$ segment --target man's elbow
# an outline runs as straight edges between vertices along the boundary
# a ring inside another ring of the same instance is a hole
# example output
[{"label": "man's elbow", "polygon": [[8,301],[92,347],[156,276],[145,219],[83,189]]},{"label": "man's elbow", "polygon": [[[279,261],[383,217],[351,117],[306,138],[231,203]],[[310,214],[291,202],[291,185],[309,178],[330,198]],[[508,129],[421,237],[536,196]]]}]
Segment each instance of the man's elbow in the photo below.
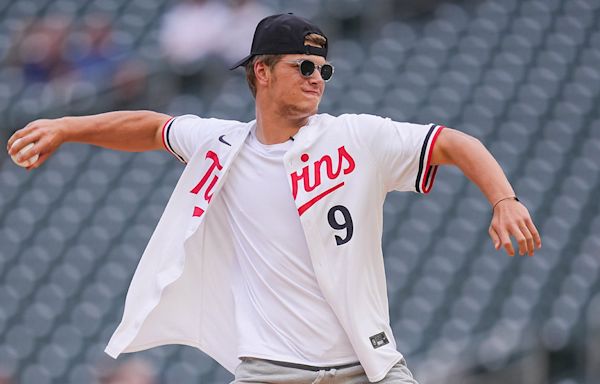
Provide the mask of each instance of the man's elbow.
[{"label": "man's elbow", "polygon": [[160,113],[155,112],[152,116],[153,120],[154,120],[153,124],[155,128],[154,135],[154,149],[165,149],[163,141],[163,130],[166,124],[171,118],[171,116]]}]

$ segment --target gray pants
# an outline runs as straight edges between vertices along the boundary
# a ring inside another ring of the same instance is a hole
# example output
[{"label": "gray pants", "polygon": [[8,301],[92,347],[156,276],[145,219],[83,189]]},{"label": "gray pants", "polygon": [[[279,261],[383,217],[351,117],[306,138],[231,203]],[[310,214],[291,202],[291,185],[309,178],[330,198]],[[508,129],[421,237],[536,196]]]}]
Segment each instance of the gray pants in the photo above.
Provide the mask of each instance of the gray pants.
[{"label": "gray pants", "polygon": [[[368,379],[363,368],[359,365],[346,368],[315,371],[280,366],[261,359],[251,358],[242,358],[242,361],[235,371],[235,379],[231,384],[327,384],[360,384],[369,383]],[[385,378],[377,382],[383,384],[418,384],[407,367],[404,359],[401,359],[388,373]]]}]

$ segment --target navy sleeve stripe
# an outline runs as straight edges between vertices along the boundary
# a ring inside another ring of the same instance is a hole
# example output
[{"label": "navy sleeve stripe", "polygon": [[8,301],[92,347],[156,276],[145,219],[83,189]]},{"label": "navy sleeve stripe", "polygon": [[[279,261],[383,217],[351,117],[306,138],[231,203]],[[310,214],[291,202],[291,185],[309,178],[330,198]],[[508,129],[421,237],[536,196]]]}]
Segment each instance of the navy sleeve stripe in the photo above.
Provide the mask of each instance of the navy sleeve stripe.
[{"label": "navy sleeve stripe", "polygon": [[438,166],[431,166],[430,163],[432,151],[436,140],[439,134],[444,127],[438,125],[432,124],[426,136],[422,146],[419,161],[419,166],[417,176],[415,182],[415,190],[419,193],[428,193],[431,189],[437,172]]},{"label": "navy sleeve stripe", "polygon": [[183,157],[176,152],[173,148],[170,141],[170,132],[174,122],[176,118],[172,118],[171,120],[167,122],[166,126],[163,129],[163,141],[168,151],[172,154],[180,161],[184,163],[186,163],[186,162]]}]

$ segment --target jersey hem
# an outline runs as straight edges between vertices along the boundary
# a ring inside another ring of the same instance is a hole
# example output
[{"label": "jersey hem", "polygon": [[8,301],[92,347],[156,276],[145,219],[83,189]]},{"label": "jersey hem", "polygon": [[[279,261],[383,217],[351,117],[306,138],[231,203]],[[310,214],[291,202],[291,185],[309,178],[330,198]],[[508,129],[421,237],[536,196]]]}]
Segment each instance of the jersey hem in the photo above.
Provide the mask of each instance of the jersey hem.
[{"label": "jersey hem", "polygon": [[167,339],[158,341],[136,345],[130,345],[124,349],[119,352],[120,348],[108,345],[105,349],[105,352],[110,356],[115,358],[124,353],[129,353],[136,352],[159,346],[171,344],[185,345],[197,348],[201,348],[200,344],[189,340],[181,339]]},{"label": "jersey hem", "polygon": [[296,364],[314,366],[334,366],[355,363],[360,360],[356,356],[352,361],[345,360],[333,361],[329,362],[327,361],[323,362],[323,361],[316,362],[305,360],[300,360],[292,358],[284,357],[280,355],[272,356],[254,353],[243,353],[239,352],[237,357],[240,359],[244,357],[261,359],[279,361]]},{"label": "jersey hem", "polygon": [[104,352],[114,359],[118,358],[119,355],[125,353],[132,353],[166,345],[184,345],[196,348],[205,353],[213,359],[224,368],[233,374],[235,371],[236,366],[228,366],[228,364],[209,353],[208,353],[200,343],[186,339],[163,339],[161,340],[142,344],[134,345],[130,345],[125,348],[120,348],[116,346],[109,345],[105,348]]}]

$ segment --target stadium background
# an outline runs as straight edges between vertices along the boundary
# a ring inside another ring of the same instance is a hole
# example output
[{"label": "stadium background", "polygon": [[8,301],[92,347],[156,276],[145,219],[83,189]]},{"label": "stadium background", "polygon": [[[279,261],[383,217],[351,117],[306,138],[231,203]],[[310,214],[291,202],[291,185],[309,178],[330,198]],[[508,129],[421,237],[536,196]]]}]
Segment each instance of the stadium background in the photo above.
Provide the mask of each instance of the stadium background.
[{"label": "stadium background", "polygon": [[[441,169],[431,195],[390,194],[385,206],[384,248],[392,323],[398,345],[421,383],[600,383],[600,116],[598,106],[600,87],[600,2],[596,0],[466,0],[462,1],[272,0],[225,3],[196,4],[203,21],[200,30],[217,49],[190,49],[194,58],[170,51],[171,45],[185,40],[167,27],[181,5],[169,0],[0,0],[0,136],[5,143],[11,133],[35,118],[139,108],[249,120],[254,108],[241,71],[227,72],[225,35],[256,25],[252,18],[228,19],[240,7],[253,6],[253,17],[263,12],[291,11],[316,20],[331,37],[330,58],[337,71],[328,86],[320,111],[331,113],[372,113],[403,121],[445,124],[480,138],[498,159],[538,225],[544,246],[534,257],[509,257],[493,249],[487,233],[491,209],[481,193],[455,169]],[[130,277],[183,167],[165,153],[120,154],[84,145],[66,144],[40,169],[29,173],[15,166],[2,150],[0,157],[0,366],[0,383],[227,383],[231,376],[202,353],[189,347],[167,346],[111,361],[102,351],[120,318]]]}]

